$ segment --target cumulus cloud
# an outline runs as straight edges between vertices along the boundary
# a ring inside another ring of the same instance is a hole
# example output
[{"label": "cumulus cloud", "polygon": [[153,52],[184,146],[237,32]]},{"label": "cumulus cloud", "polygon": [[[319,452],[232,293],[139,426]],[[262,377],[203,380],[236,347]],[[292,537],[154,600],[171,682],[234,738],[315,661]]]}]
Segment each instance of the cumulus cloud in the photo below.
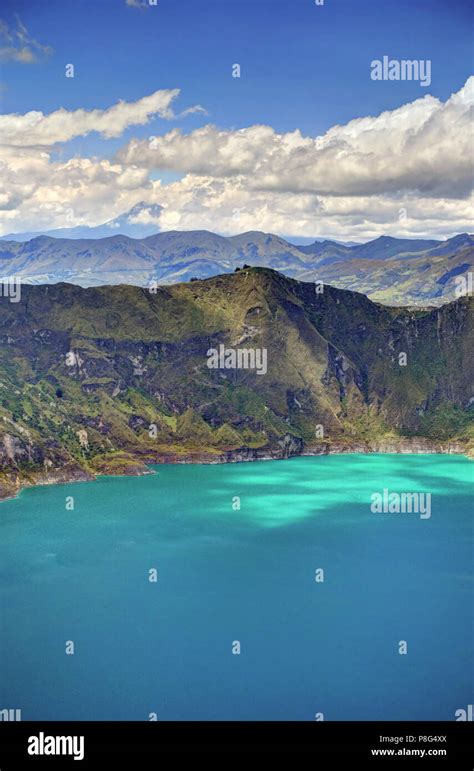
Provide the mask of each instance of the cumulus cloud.
[{"label": "cumulus cloud", "polygon": [[343,240],[367,240],[384,234],[401,237],[446,237],[472,228],[472,198],[460,200],[426,197],[415,194],[351,196],[318,196],[314,194],[250,190],[244,179],[237,177],[225,180],[187,174],[183,179],[159,189],[155,186],[152,194],[164,207],[160,220],[161,229],[207,229],[229,234],[254,230],[290,235],[328,237]]},{"label": "cumulus cloud", "polygon": [[[134,102],[121,101],[107,109],[81,110],[69,111],[62,108],[46,115],[40,111],[32,111],[23,115],[17,114],[0,115],[0,144],[8,146],[25,147],[51,146],[96,131],[106,138],[118,137],[130,126],[147,124],[154,117],[169,119],[176,117],[171,106],[180,93],[180,89],[159,90]],[[203,110],[198,106],[188,109],[196,111]]]},{"label": "cumulus cloud", "polygon": [[[390,112],[353,120],[343,126],[335,126],[320,138],[305,137],[298,131],[278,135],[270,126],[256,126],[230,131],[207,125],[185,135],[177,129],[123,146],[114,160],[82,157],[61,161],[52,152],[54,143],[97,130],[104,136],[117,136],[129,126],[147,122],[155,114],[170,118],[178,90],[162,91],[131,104],[121,103],[105,110],[67,112],[61,109],[45,117],[40,113],[0,116],[0,223],[0,231],[46,230],[73,225],[98,225],[125,212],[141,201],[156,207],[152,218],[158,229],[208,229],[227,234],[255,230],[298,236],[329,237],[344,240],[364,240],[384,234],[402,237],[446,237],[472,228],[469,115],[474,79],[444,103],[430,95]],[[157,178],[161,169],[179,173],[183,176],[166,185]]]},{"label": "cumulus cloud", "polygon": [[19,17],[15,15],[15,27],[11,27],[5,22],[0,19],[0,62],[11,61],[26,64],[30,64],[38,61],[50,55],[54,51],[51,47],[40,43],[31,36]]},{"label": "cumulus cloud", "polygon": [[119,152],[118,158],[122,163],[139,165],[151,169],[164,169],[207,176],[227,178],[238,175],[246,175],[251,189],[334,196],[358,196],[417,191],[425,196],[464,197],[470,192],[472,184],[472,170],[466,160],[472,156],[472,109],[474,98],[474,76],[464,87],[444,103],[430,95],[379,116],[356,119],[343,126],[334,126],[325,135],[315,138],[305,137],[298,131],[280,135],[268,126],[254,126],[236,131],[220,130],[214,126],[205,126],[185,135],[177,128],[151,141],[133,140]]},{"label": "cumulus cloud", "polygon": [[185,230],[206,229],[228,234],[256,230],[288,235],[331,237],[342,240],[364,240],[385,234],[403,237],[444,237],[470,229],[473,200],[435,199],[416,195],[382,196],[321,196],[283,192],[250,191],[244,178],[220,179],[189,174],[170,184],[163,184],[158,180],[150,180],[146,169],[126,166],[106,160],[78,158],[63,163],[53,162],[47,157],[23,157],[7,170],[0,169],[0,220],[2,233],[26,230],[45,230],[74,225],[98,225],[127,211],[139,201],[164,207],[154,219],[157,230],[181,229]]}]

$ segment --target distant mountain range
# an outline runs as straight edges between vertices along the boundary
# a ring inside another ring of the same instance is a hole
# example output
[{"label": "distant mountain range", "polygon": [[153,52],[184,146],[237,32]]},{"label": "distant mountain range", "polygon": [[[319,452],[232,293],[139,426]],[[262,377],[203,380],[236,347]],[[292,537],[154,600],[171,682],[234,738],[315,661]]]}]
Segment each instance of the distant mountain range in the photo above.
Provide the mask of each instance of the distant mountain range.
[{"label": "distant mountain range", "polygon": [[[21,303],[0,302],[0,498],[15,493],[21,485],[89,478],[97,473],[144,473],[146,462],[200,460],[215,462],[285,456],[303,453],[415,451],[474,452],[474,357],[474,300],[468,296],[432,311],[389,308],[373,303],[362,295],[325,286],[319,294],[311,284],[294,281],[272,270],[253,268],[196,282],[160,287],[156,292],[131,286],[80,287],[69,284],[23,287]],[[250,368],[209,368],[209,350],[221,348],[265,352],[265,372]]]},{"label": "distant mountain range", "polygon": [[[364,293],[373,300],[392,305],[440,305],[458,297],[456,277],[466,276],[474,270],[474,236],[466,233],[458,235],[445,241],[400,239],[384,236],[364,244],[351,245],[330,241],[317,241],[308,245],[295,245],[278,236],[257,231],[226,237],[207,231],[170,231],[137,238],[119,234],[103,238],[63,238],[41,235],[26,241],[1,239],[0,256],[3,276],[16,276],[31,284],[67,282],[87,287],[108,284],[125,284],[148,286],[154,282],[168,284],[232,272],[245,264],[276,269],[290,277],[309,282],[321,281],[342,288]],[[142,210],[139,203],[135,216]]]}]

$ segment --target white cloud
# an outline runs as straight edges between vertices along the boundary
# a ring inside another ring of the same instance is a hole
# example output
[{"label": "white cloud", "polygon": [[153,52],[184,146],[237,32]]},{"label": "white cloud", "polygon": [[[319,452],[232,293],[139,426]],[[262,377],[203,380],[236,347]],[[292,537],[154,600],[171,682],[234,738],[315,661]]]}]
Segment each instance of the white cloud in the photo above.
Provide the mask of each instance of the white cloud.
[{"label": "white cloud", "polygon": [[10,28],[7,23],[0,19],[0,62],[12,61],[20,63],[32,63],[36,62],[42,58],[49,56],[53,51],[52,47],[41,44],[31,36],[19,17],[15,16],[16,27]]},{"label": "white cloud", "polygon": [[125,0],[125,4],[130,7],[136,8],[143,9],[149,8],[152,5],[157,5],[157,0],[155,0],[155,2],[150,3],[149,0]]},{"label": "white cloud", "polygon": [[242,178],[222,180],[199,176],[188,175],[180,181],[153,191],[153,198],[165,207],[160,219],[161,229],[207,229],[229,234],[254,230],[290,235],[330,237],[342,240],[365,240],[385,234],[401,237],[446,237],[472,228],[473,200],[435,199],[412,194],[393,196],[319,196],[307,193],[295,195],[289,192],[271,192],[250,190]]},{"label": "white cloud", "polygon": [[184,136],[177,128],[150,142],[146,140],[133,140],[117,155],[120,162],[156,169],[163,169],[214,177],[227,178],[237,175],[247,176],[249,189],[335,196],[362,196],[416,191],[425,196],[442,197],[464,197],[470,192],[472,184],[472,170],[466,160],[472,156],[472,113],[474,82],[473,76],[462,90],[443,103],[431,95],[376,117],[368,117],[354,120],[345,125],[332,127],[324,136],[316,138],[303,137],[298,130],[287,134],[278,134],[269,126],[254,126],[236,131],[220,130],[213,126],[206,126]]},{"label": "white cloud", "polygon": [[[73,111],[60,109],[47,115],[39,111],[32,111],[23,115],[17,114],[0,115],[0,145],[20,147],[50,146],[96,131],[106,138],[118,137],[130,126],[147,124],[156,115],[167,120],[175,117],[171,105],[180,93],[180,89],[159,90],[134,102],[121,101],[109,108],[89,110],[80,109]],[[198,106],[188,109],[196,111],[203,110]]]},{"label": "white cloud", "polygon": [[[330,237],[343,240],[364,240],[385,234],[403,237],[446,237],[472,228],[469,115],[474,79],[444,103],[429,96],[382,115],[354,120],[343,126],[334,126],[322,138],[303,137],[299,131],[279,134],[266,125],[231,131],[207,125],[186,135],[175,129],[150,140],[129,142],[113,160],[81,157],[62,162],[51,153],[53,144],[96,130],[104,136],[117,136],[129,126],[148,122],[153,115],[172,117],[172,104],[179,90],[161,91],[131,104],[121,103],[105,110],[57,111],[46,117],[40,113],[0,116],[0,217],[0,232],[43,230],[83,224],[98,225],[121,214],[140,201],[164,207],[153,217],[159,229],[207,229],[229,234],[253,229],[290,235]],[[162,185],[153,169],[165,169],[183,174],[182,179]]]}]

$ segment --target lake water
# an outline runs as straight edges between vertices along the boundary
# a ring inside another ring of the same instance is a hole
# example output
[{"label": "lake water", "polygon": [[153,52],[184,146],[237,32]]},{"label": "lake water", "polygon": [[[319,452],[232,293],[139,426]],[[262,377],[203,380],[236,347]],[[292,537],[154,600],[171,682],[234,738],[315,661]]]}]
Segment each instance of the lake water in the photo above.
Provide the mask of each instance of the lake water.
[{"label": "lake water", "polygon": [[[326,720],[453,720],[455,711],[473,702],[473,462],[463,457],[434,455],[345,455],[226,465],[168,465],[155,467],[156,475],[138,478],[103,477],[95,482],[27,489],[17,499],[0,503],[0,708],[22,709],[22,719],[126,719],[147,720],[152,712],[161,720],[225,719],[312,720],[321,712]],[[371,513],[371,494],[383,491],[431,493],[431,517],[422,519],[418,513]],[[74,642],[74,655],[66,655],[66,641]],[[66,509],[66,497],[74,497],[74,511]],[[314,580],[318,569],[324,569],[324,581]],[[157,582],[149,582],[152,569],[158,570]]]}]

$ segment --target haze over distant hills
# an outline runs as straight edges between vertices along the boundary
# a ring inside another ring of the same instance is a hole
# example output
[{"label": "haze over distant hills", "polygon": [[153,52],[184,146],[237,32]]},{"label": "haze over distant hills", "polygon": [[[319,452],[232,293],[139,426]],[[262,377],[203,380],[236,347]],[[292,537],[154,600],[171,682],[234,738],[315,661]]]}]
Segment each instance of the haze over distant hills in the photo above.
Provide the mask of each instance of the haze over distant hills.
[{"label": "haze over distant hills", "polygon": [[[14,240],[0,239],[0,252],[3,277],[15,276],[30,284],[55,283],[64,281],[85,287],[109,284],[125,284],[148,286],[153,282],[169,284],[231,272],[245,264],[276,269],[290,277],[309,282],[322,281],[340,288],[362,292],[373,300],[394,305],[439,305],[455,299],[458,287],[455,277],[466,276],[474,270],[474,235],[463,233],[445,241],[400,239],[383,236],[365,244],[349,245],[334,241],[317,241],[308,245],[296,245],[278,236],[257,231],[226,237],[207,231],[171,231],[134,238],[124,234],[95,238],[76,237],[83,229],[74,228],[75,238],[54,237],[44,234],[22,242],[18,234]],[[138,204],[132,211],[102,226],[85,230],[95,233],[133,227],[146,229],[154,226],[130,222],[142,214],[144,204]]]},{"label": "haze over distant hills", "polygon": [[126,235],[133,238],[143,238],[158,232],[157,222],[163,207],[158,204],[148,204],[140,202],[128,211],[98,226],[80,226],[60,228],[56,230],[13,233],[0,236],[0,240],[12,240],[24,242],[43,235],[59,238],[81,239],[86,238],[105,238],[116,234]]}]

